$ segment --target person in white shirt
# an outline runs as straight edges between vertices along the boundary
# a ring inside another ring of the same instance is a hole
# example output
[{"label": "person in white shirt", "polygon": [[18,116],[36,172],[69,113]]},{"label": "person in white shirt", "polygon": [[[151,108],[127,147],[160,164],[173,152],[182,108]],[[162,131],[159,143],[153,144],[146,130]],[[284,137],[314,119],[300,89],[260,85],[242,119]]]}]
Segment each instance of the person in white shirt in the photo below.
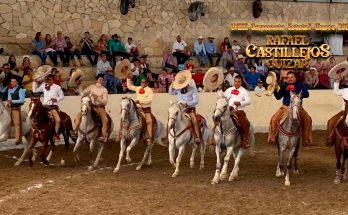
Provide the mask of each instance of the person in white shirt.
[{"label": "person in white shirt", "polygon": [[254,90],[255,93],[261,92],[265,92],[266,91],[264,85],[263,87],[263,83],[261,79],[259,79],[257,83],[257,85]]},{"label": "person in white shirt", "polygon": [[105,75],[107,72],[108,68],[112,67],[111,66],[109,61],[107,61],[107,56],[104,52],[102,55],[101,53],[101,58],[97,64],[96,76],[100,74],[101,74]]},{"label": "person in white shirt", "polygon": [[178,35],[175,42],[174,42],[172,50],[173,54],[177,59],[177,63],[179,64],[183,64],[188,60],[190,56],[188,56],[187,51],[187,45],[185,41],[183,41],[180,35]]},{"label": "person in white shirt", "polygon": [[235,70],[233,66],[229,68],[224,80],[228,83],[229,87],[233,87],[234,85],[234,81],[235,77],[239,74],[235,73]]},{"label": "person in white shirt", "polygon": [[34,81],[32,86],[34,94],[35,93],[42,92],[44,95],[44,99],[43,106],[49,111],[53,118],[55,122],[55,138],[56,140],[60,140],[59,135],[60,121],[60,117],[58,111],[59,108],[58,105],[59,102],[64,99],[64,95],[62,90],[60,86],[55,84],[54,83],[54,76],[51,74],[46,77],[46,82],[44,83],[38,81]]},{"label": "person in white shirt", "polygon": [[241,47],[238,45],[237,40],[234,40],[232,45],[232,49],[234,53],[238,56],[240,53],[241,55]]},{"label": "person in white shirt", "polygon": [[231,87],[227,89],[224,93],[224,97],[229,100],[229,105],[231,109],[231,114],[235,114],[238,118],[242,135],[242,147],[246,149],[250,147],[249,140],[249,131],[250,123],[247,118],[246,113],[243,111],[246,106],[251,104],[251,100],[247,90],[241,86],[242,84],[242,77],[238,74],[234,79],[234,87]]},{"label": "person in white shirt", "polygon": [[135,55],[136,57],[138,52],[137,50],[137,46],[133,43],[132,42],[132,37],[130,37],[129,36],[128,41],[125,45],[126,53],[127,51],[130,55],[131,56],[135,57]]},{"label": "person in white shirt", "polygon": [[142,73],[140,60],[138,58],[134,58],[133,61],[133,63],[131,63],[131,73],[132,71],[133,80],[134,80]]},{"label": "person in white shirt", "polygon": [[197,40],[194,44],[194,53],[195,55],[198,59],[200,63],[200,66],[203,67],[207,62],[207,58],[208,58],[206,54],[206,50],[205,48],[203,36],[199,36]]}]

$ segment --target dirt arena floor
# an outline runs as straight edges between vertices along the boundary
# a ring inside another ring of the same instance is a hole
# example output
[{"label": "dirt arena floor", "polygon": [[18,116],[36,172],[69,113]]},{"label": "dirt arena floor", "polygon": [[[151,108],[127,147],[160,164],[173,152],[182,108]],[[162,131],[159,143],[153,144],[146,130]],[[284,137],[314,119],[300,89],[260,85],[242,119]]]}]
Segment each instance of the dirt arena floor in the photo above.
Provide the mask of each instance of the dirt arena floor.
[{"label": "dirt arena floor", "polygon": [[[28,167],[28,162],[24,162],[22,166],[17,167],[13,166],[15,161],[14,156],[19,157],[21,150],[0,151],[0,214],[7,214],[348,214],[348,185],[346,181],[336,186],[333,182],[335,171],[335,159],[333,149],[329,149],[323,146],[324,132],[314,132],[314,146],[309,149],[301,148],[299,154],[299,175],[291,175],[291,187],[284,186],[284,178],[275,178],[277,153],[276,147],[266,144],[266,134],[256,134],[257,152],[255,158],[248,155],[242,157],[239,180],[232,182],[226,181],[214,186],[209,183],[213,177],[216,162],[214,154],[207,152],[205,170],[198,171],[198,155],[196,161],[196,169],[189,169],[189,162],[190,148],[187,148],[180,175],[176,178],[171,177],[173,170],[169,164],[167,148],[156,145],[153,151],[153,163],[151,167],[146,167],[140,171],[135,171],[136,163],[127,164],[123,166],[118,174],[111,173],[115,166],[119,150],[118,144],[111,144],[106,147],[100,169],[87,173],[88,158],[87,145],[83,145],[82,160],[77,166],[73,164],[71,151],[65,168],[59,165],[59,155],[62,150],[60,145],[53,160],[54,166],[46,167],[37,162],[32,168]],[[139,162],[144,149],[144,145],[138,145],[131,155],[134,162]]]}]

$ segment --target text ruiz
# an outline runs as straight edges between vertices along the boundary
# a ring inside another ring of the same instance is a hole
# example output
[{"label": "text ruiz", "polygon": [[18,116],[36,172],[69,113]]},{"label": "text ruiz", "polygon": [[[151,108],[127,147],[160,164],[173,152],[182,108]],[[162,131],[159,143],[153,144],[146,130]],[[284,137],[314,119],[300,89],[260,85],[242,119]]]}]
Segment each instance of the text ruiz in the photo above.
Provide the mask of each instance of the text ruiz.
[{"label": "text ruiz", "polygon": [[266,38],[266,46],[264,47],[258,46],[251,43],[246,49],[246,55],[251,58],[267,58],[266,65],[269,69],[287,69],[308,68],[309,66],[308,61],[312,58],[328,58],[330,55],[330,47],[328,44],[324,44],[317,46],[306,41],[306,36],[302,35],[283,35],[271,36],[267,35]]}]

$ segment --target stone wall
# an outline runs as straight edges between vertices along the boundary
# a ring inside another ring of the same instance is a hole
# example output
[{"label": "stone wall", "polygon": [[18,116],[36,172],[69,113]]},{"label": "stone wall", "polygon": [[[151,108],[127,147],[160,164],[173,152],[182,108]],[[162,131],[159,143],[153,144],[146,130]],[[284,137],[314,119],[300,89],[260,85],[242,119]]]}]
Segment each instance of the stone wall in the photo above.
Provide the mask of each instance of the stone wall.
[{"label": "stone wall", "polygon": [[[0,0],[0,43],[12,51],[18,53],[30,48],[29,44],[36,32],[40,30],[43,34],[52,33],[61,30],[64,34],[72,37],[74,41],[78,41],[83,32],[87,30],[91,32],[95,41],[102,33],[110,35],[117,32],[125,41],[127,36],[132,36],[142,52],[152,56],[161,56],[164,50],[172,44],[178,34],[184,35],[186,42],[192,43],[198,35],[209,36],[215,36],[218,43],[226,36],[230,36],[229,26],[231,22],[244,21],[249,21],[257,23],[271,23],[306,22],[335,23],[348,21],[348,4],[310,3],[303,3],[275,1],[263,1],[263,13],[259,19],[254,19],[251,12],[252,0],[204,0],[206,8],[206,15],[196,22],[188,21],[188,0],[136,0],[136,7],[131,9],[127,15],[121,15],[119,11],[119,0],[86,0],[82,1],[76,0]],[[12,46],[12,42],[20,45]],[[237,37],[246,35],[231,35]]]}]

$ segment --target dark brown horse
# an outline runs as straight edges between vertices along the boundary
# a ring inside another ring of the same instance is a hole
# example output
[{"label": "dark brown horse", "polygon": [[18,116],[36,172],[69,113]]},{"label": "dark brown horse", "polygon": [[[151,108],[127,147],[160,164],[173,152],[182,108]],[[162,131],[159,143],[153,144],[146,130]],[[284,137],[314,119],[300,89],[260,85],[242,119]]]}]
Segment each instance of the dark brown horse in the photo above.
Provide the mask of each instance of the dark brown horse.
[{"label": "dark brown horse", "polygon": [[[31,121],[31,125],[32,139],[29,148],[29,165],[31,166],[33,165],[32,156],[32,150],[35,146],[38,141],[42,142],[41,155],[41,160],[43,164],[48,165],[53,153],[55,146],[53,138],[55,133],[55,124],[53,119],[50,115],[48,111],[42,104],[39,98],[32,98],[29,107],[29,112],[28,114]],[[59,135],[62,134],[64,138],[65,150],[61,159],[61,164],[64,165],[66,160],[64,158],[69,148],[69,136],[75,143],[76,139],[72,137],[72,131],[73,131],[71,118],[65,113],[59,110],[59,115],[61,119],[61,123],[59,131]],[[51,145],[51,150],[46,160],[46,152],[49,141]]]},{"label": "dark brown horse", "polygon": [[338,122],[336,125],[334,132],[335,148],[336,160],[336,174],[334,182],[335,184],[339,184],[341,181],[341,179],[347,179],[348,174],[347,169],[345,166],[348,153],[347,154],[348,144],[348,125],[346,121],[347,117],[348,109],[348,101],[344,99],[345,105],[345,109],[342,117]]}]

